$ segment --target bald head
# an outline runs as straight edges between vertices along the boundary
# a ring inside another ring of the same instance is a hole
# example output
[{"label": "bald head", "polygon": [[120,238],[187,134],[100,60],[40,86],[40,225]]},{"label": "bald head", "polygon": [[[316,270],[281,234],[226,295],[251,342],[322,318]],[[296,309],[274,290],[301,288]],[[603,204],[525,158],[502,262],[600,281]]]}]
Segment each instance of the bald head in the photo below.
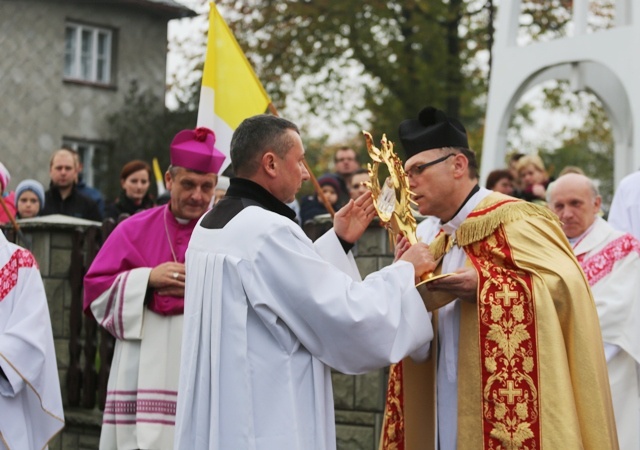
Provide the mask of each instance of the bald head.
[{"label": "bald head", "polygon": [[562,223],[562,228],[565,234],[569,238],[580,237],[594,222],[600,209],[601,203],[601,199],[597,187],[592,180],[583,175],[575,173],[569,173],[559,178],[549,186],[548,193],[549,206],[559,218]]},{"label": "bald head", "polygon": [[57,188],[61,190],[61,195],[65,198],[72,188],[77,179],[78,173],[78,160],[75,152],[68,149],[59,149],[54,152],[50,160],[50,178],[53,185]]}]

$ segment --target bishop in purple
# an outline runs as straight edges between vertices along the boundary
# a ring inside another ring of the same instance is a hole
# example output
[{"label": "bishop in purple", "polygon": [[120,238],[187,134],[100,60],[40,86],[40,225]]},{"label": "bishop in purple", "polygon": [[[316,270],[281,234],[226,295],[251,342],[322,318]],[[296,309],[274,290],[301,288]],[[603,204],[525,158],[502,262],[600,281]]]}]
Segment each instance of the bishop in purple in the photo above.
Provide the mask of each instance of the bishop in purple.
[{"label": "bishop in purple", "polygon": [[198,220],[210,207],[219,170],[225,157],[215,146],[215,134],[205,127],[178,132],[170,145],[171,165],[165,174],[165,182],[170,194],[170,203],[135,214],[118,225],[103,245],[85,277],[84,310],[117,339],[109,378],[100,444],[102,448],[172,449],[179,372],[185,283],[185,254],[191,234]]}]

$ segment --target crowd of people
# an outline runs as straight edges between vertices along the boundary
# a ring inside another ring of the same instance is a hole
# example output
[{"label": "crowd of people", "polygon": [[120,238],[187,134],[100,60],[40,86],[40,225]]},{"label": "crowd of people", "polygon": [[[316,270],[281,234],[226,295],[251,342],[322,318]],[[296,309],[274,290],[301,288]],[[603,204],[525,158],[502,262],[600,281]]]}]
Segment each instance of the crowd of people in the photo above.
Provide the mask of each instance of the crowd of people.
[{"label": "crowd of people", "polygon": [[[216,147],[215,133],[203,127],[179,132],[168,146],[171,164],[163,177],[168,193],[166,204],[150,196],[151,168],[139,159],[125,164],[120,173],[121,194],[112,202],[96,202],[96,193],[83,183],[78,154],[63,148],[51,154],[49,190],[34,179],[23,180],[9,193],[10,173],[0,162],[1,222],[60,213],[94,221],[111,218],[120,223],[102,245],[84,279],[84,312],[116,338],[103,419],[100,449],[141,449],[331,449],[336,447],[331,369],[354,375],[393,364],[381,438],[382,449],[533,448],[640,449],[640,277],[640,202],[637,172],[621,182],[606,223],[597,184],[577,168],[565,168],[554,181],[537,155],[512,154],[507,167],[490,172],[484,188],[479,185],[477,161],[462,123],[431,106],[399,124],[405,169],[418,213],[426,218],[418,229],[419,243],[398,238],[394,263],[361,279],[352,249],[376,215],[368,177],[352,147],[336,148],[333,170],[318,178],[321,192],[301,199],[299,214],[292,208],[301,185],[310,178],[300,131],[293,122],[267,114],[245,119],[233,134],[230,153],[234,177],[219,175],[225,156]],[[47,304],[33,255],[0,237],[0,258],[4,259],[0,314],[0,448],[42,448],[64,424]],[[299,225],[334,211],[333,228],[313,243]],[[416,288],[415,283],[423,274],[448,275]],[[420,380],[406,385],[403,393],[394,388],[408,379]],[[16,333],[28,327],[39,333]]]},{"label": "crowd of people", "polygon": [[[152,172],[149,164],[141,160],[133,160],[125,164],[120,171],[120,193],[114,200],[105,202],[103,195],[99,190],[86,184],[82,177],[82,163],[77,152],[64,148],[53,152],[50,159],[50,178],[48,191],[38,180],[26,179],[20,182],[12,192],[7,189],[11,178],[8,169],[0,162],[0,185],[5,208],[0,209],[0,224],[9,222],[11,218],[24,219],[55,214],[61,214],[96,221],[110,218],[118,222],[138,212],[167,203],[169,195],[165,194],[157,198],[151,193]],[[352,147],[340,146],[334,152],[334,172],[327,172],[317,179],[323,193],[305,196],[289,205],[297,212],[296,219],[301,225],[323,215],[339,210],[350,198],[354,199],[368,190],[369,174],[367,169],[362,167],[358,153]],[[510,168],[493,170],[487,178],[486,188],[519,198],[544,204],[546,199],[546,188],[552,179],[547,174],[542,161],[538,156],[515,153],[510,157]],[[229,177],[220,174],[213,198],[213,205],[223,198],[229,185]]]},{"label": "crowd of people", "polygon": [[[156,199],[150,191],[151,183],[151,167],[147,162],[140,160],[132,160],[125,164],[120,170],[120,194],[112,202],[105,202],[102,193],[95,188],[87,185],[82,178],[82,164],[77,153],[72,149],[63,148],[53,152],[50,160],[49,179],[49,189],[45,191],[43,184],[34,179],[25,179],[18,183],[14,191],[7,190],[12,177],[5,165],[0,162],[0,185],[3,205],[0,209],[0,224],[8,223],[13,219],[24,219],[57,214],[95,221],[110,218],[117,222],[121,221],[134,214],[165,203],[162,198]],[[229,178],[221,176],[220,185],[215,187],[215,202],[224,197]]]}]

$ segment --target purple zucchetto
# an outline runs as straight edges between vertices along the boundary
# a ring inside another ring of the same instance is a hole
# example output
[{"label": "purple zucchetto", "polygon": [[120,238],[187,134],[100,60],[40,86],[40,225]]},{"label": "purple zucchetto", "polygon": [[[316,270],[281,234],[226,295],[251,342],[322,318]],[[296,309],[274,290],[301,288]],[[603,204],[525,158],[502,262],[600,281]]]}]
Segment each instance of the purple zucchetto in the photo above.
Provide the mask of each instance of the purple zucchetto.
[{"label": "purple zucchetto", "polygon": [[170,155],[171,165],[180,167],[205,173],[213,173],[217,174],[225,159],[225,155],[214,147],[216,138],[213,131],[207,128],[200,127],[193,130],[183,130],[176,134],[170,146]]},{"label": "purple zucchetto", "polygon": [[408,119],[403,121],[399,127],[399,136],[406,154],[407,159],[423,151],[448,147],[456,147],[469,148],[465,127],[456,119],[448,117],[444,112],[433,107],[429,106],[421,110],[417,119]]}]

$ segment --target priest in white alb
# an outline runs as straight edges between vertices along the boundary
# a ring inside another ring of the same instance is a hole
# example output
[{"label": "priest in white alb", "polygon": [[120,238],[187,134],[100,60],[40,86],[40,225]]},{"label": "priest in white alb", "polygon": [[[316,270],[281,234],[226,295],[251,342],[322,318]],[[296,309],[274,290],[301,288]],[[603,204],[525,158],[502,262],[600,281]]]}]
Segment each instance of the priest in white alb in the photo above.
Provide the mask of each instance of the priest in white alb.
[{"label": "priest in white alb", "polygon": [[415,287],[415,277],[436,267],[425,244],[415,244],[401,259],[361,281],[350,249],[376,214],[370,192],[350,202],[335,215],[334,228],[312,243],[295,221],[294,212],[286,206],[309,176],[304,164],[304,148],[296,125],[276,116],[262,115],[244,120],[235,131],[231,143],[231,158],[236,178],[232,178],[225,198],[206,214],[195,229],[187,252],[184,332],[176,429],[175,449],[331,450],[336,448],[331,368],[350,374],[363,373],[396,362],[409,355],[419,360],[426,358],[432,333],[429,315]]},{"label": "priest in white alb", "polygon": [[92,314],[99,323],[117,339],[109,377],[100,443],[100,449],[171,449],[173,443],[184,303],[185,253],[192,232],[198,220],[211,205],[218,173],[225,156],[214,148],[215,137],[212,131],[205,128],[179,131],[170,145],[171,166],[164,176],[171,198],[168,204],[137,213],[119,224],[104,243],[84,279],[85,296],[84,305],[85,312]]},{"label": "priest in white alb", "polygon": [[616,230],[598,215],[601,204],[601,198],[593,181],[580,174],[566,174],[550,185],[548,194],[550,206],[562,221],[562,227],[587,278],[593,294],[602,332],[619,443],[622,450],[640,450],[640,268],[640,242],[630,234]]},{"label": "priest in white alb", "polygon": [[63,410],[50,316],[43,284],[36,261],[30,252],[7,241],[4,235],[0,230],[0,449],[39,450],[45,448],[53,437],[62,430],[64,423]]}]

